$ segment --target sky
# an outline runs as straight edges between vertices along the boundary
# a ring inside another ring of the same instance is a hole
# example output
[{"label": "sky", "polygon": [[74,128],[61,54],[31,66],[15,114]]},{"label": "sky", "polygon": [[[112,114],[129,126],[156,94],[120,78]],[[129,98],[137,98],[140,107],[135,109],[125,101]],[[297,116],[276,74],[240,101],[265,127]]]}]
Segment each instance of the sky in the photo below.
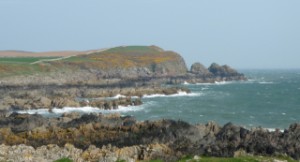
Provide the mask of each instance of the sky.
[{"label": "sky", "polygon": [[19,50],[40,52],[41,51],[82,50],[98,49],[126,45],[156,45],[168,50],[174,51],[182,55],[188,66],[197,61],[207,66],[214,62],[221,64],[227,64],[235,68],[243,69],[284,68],[300,68],[300,0],[294,0],[106,0],[0,0],[0,50]]}]

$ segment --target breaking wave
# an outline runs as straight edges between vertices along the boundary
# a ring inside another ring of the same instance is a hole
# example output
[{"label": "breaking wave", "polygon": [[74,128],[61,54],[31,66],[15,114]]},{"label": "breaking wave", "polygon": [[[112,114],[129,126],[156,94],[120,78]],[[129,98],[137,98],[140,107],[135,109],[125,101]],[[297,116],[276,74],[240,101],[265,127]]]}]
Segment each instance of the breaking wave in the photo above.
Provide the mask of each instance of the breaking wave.
[{"label": "breaking wave", "polygon": [[274,82],[260,81],[262,82],[257,82],[260,84],[274,84]]},{"label": "breaking wave", "polygon": [[14,112],[25,114],[23,113],[34,114],[39,114],[47,116],[60,115],[66,113],[77,112],[82,114],[85,113],[105,113],[103,114],[110,113],[125,112],[129,112],[140,111],[144,109],[147,104],[143,105],[135,106],[119,106],[118,109],[107,110],[96,108],[98,107],[92,107],[88,106],[84,107],[70,107],[58,108],[54,108],[51,110],[52,112],[49,111],[49,109],[42,109],[28,110],[24,110],[16,111]]},{"label": "breaking wave", "polygon": [[203,94],[199,93],[188,93],[183,91],[179,91],[177,92],[179,93],[170,95],[160,94],[144,95],[143,94],[143,98],[150,98],[165,97],[186,97],[184,96],[189,97],[201,96]]}]

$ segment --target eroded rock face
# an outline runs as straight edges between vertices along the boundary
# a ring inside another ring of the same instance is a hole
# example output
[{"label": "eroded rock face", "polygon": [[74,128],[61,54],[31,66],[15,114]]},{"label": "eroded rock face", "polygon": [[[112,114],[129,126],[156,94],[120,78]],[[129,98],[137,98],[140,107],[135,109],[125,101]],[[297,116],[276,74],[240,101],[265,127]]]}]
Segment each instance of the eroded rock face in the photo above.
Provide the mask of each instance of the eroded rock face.
[{"label": "eroded rock face", "polygon": [[230,157],[234,156],[238,150],[243,150],[247,153],[262,155],[271,155],[286,154],[296,159],[300,159],[300,143],[299,139],[300,133],[300,124],[292,124],[288,129],[283,132],[278,131],[272,132],[260,128],[251,130],[229,123],[222,127],[215,123],[192,125],[183,121],[165,120],[137,122],[133,116],[121,116],[118,114],[105,115],[99,114],[88,114],[80,117],[76,114],[69,115],[65,114],[59,118],[46,118],[37,115],[19,114],[14,114],[9,117],[0,117],[0,143],[8,145],[26,144],[35,148],[42,147],[46,145],[54,144],[64,148],[69,143],[73,144],[76,148],[82,150],[81,158],[84,160],[99,159],[106,159],[115,160],[121,158],[127,160],[167,159],[165,161],[171,161],[183,155],[200,155]]},{"label": "eroded rock face", "polygon": [[225,65],[221,66],[215,63],[212,63],[210,67],[208,69],[210,72],[216,76],[227,77],[240,75],[236,70],[232,68],[227,65]]},{"label": "eroded rock face", "polygon": [[[19,110],[40,109],[44,108],[49,109],[50,112],[52,108],[75,107],[81,107],[90,106],[108,110],[116,109],[120,106],[130,106],[132,105],[137,106],[142,104],[141,97],[144,95],[159,94],[163,94],[168,95],[175,94],[179,92],[183,92],[190,93],[189,89],[182,87],[146,87],[124,88],[115,88],[111,89],[99,88],[89,88],[82,86],[83,87],[60,89],[55,87],[51,90],[46,92],[41,89],[38,91],[33,88],[34,92],[30,93],[32,89],[26,90],[21,89],[11,90],[4,91],[0,96],[4,98],[0,100],[0,115],[5,116],[6,112],[10,110]],[[100,99],[88,100],[78,100],[75,98],[98,98]],[[130,96],[137,96],[140,98],[133,98]],[[78,92],[82,90],[81,94]],[[0,90],[1,93],[1,87]]]},{"label": "eroded rock face", "polygon": [[192,65],[190,71],[190,72],[194,74],[206,76],[211,75],[210,71],[203,65],[201,63],[197,62],[193,64]]},{"label": "eroded rock face", "polygon": [[0,128],[6,127],[10,128],[12,132],[17,133],[29,131],[33,130],[33,129],[44,125],[46,120],[45,119],[45,118],[40,115],[36,114],[33,115],[25,114],[12,113],[9,117],[6,117],[0,118]]},{"label": "eroded rock face", "polygon": [[59,159],[68,157],[68,158],[78,162],[91,161],[101,161],[114,162],[120,160],[124,160],[128,162],[142,160],[148,161],[154,159],[160,159],[166,161],[172,161],[177,160],[173,152],[167,145],[163,144],[138,145],[127,147],[120,148],[113,146],[109,145],[105,145],[98,149],[95,145],[90,145],[88,149],[84,150],[74,147],[74,145],[68,143],[61,147],[51,144],[35,148],[31,146],[27,146],[23,144],[15,146],[0,145],[0,161],[19,161],[30,162],[34,161],[45,162],[52,162]]}]

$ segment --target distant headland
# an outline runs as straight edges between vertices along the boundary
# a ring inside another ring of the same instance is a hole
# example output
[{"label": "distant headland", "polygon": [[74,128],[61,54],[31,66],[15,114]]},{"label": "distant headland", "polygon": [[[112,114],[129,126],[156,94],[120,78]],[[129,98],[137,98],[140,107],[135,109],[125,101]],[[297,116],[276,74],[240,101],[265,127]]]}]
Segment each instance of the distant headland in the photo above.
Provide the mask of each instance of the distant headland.
[{"label": "distant headland", "polygon": [[[201,63],[194,63],[188,71],[184,60],[178,53],[171,51],[166,51],[159,47],[155,46],[122,46],[111,48],[78,52],[79,51],[51,52],[36,53],[17,51],[4,51],[0,52],[1,56],[0,65],[0,86],[1,95],[0,108],[3,110],[17,110],[47,108],[51,111],[52,107],[57,107],[61,108],[66,106],[79,107],[88,105],[105,109],[115,109],[120,105],[124,106],[142,104],[139,98],[130,98],[133,96],[140,96],[154,94],[161,94],[168,95],[180,92],[188,93],[191,91],[179,85],[185,83],[211,83],[223,81],[242,80],[246,80],[245,76],[227,65],[221,66],[213,62],[209,68],[204,67]],[[85,98],[90,98],[113,97],[118,95],[126,96],[128,99],[102,100],[88,100]],[[171,87],[161,86],[167,84],[174,85]],[[79,97],[86,100],[78,100]]]},{"label": "distant headland", "polygon": [[121,46],[112,48],[98,50],[82,51],[43,52],[39,53],[16,51],[0,51],[0,68],[1,84],[9,85],[34,84],[85,84],[111,84],[126,80],[141,78],[173,78],[169,82],[179,82],[183,81],[194,82],[209,82],[231,80],[245,80],[244,75],[239,73],[235,70],[226,65],[223,66],[213,63],[208,69],[199,63],[194,63],[189,71],[184,60],[178,53],[171,51],[166,51],[156,46]]}]

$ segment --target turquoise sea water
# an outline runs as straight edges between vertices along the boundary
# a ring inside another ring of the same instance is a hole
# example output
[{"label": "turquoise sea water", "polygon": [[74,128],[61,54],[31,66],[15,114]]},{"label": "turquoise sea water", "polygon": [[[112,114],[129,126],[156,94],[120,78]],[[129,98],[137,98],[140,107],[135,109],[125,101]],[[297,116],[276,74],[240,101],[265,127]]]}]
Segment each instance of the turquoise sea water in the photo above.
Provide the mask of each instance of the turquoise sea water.
[{"label": "turquoise sea water", "polygon": [[250,79],[245,82],[230,82],[211,84],[184,85],[191,89],[192,93],[191,95],[183,96],[143,98],[145,104],[143,110],[131,112],[126,112],[126,114],[136,116],[137,119],[142,120],[151,120],[165,118],[178,119],[190,122],[191,123],[205,123],[209,121],[215,121],[220,124],[224,124],[228,122],[232,122],[246,127],[261,126],[267,128],[287,128],[291,123],[300,122],[300,70],[246,70],[242,72]]},{"label": "turquoise sea water", "polygon": [[[250,128],[260,126],[267,128],[278,128],[283,129],[288,127],[291,123],[300,122],[300,70],[244,70],[243,72],[250,80],[242,82],[224,82],[212,84],[185,84],[181,86],[186,86],[193,92],[189,94],[180,93],[176,95],[168,96],[158,95],[146,96],[142,99],[145,104],[135,107],[122,107],[118,110],[114,110],[108,111],[85,107],[80,109],[76,108],[55,109],[54,111],[58,114],[68,111],[94,112],[111,113],[119,112],[123,115],[134,115],[139,121],[161,119],[163,118],[168,119],[183,120],[192,123],[206,123],[209,121],[215,121],[221,125],[230,122]],[[38,113],[47,115],[48,110],[39,110]]]}]

